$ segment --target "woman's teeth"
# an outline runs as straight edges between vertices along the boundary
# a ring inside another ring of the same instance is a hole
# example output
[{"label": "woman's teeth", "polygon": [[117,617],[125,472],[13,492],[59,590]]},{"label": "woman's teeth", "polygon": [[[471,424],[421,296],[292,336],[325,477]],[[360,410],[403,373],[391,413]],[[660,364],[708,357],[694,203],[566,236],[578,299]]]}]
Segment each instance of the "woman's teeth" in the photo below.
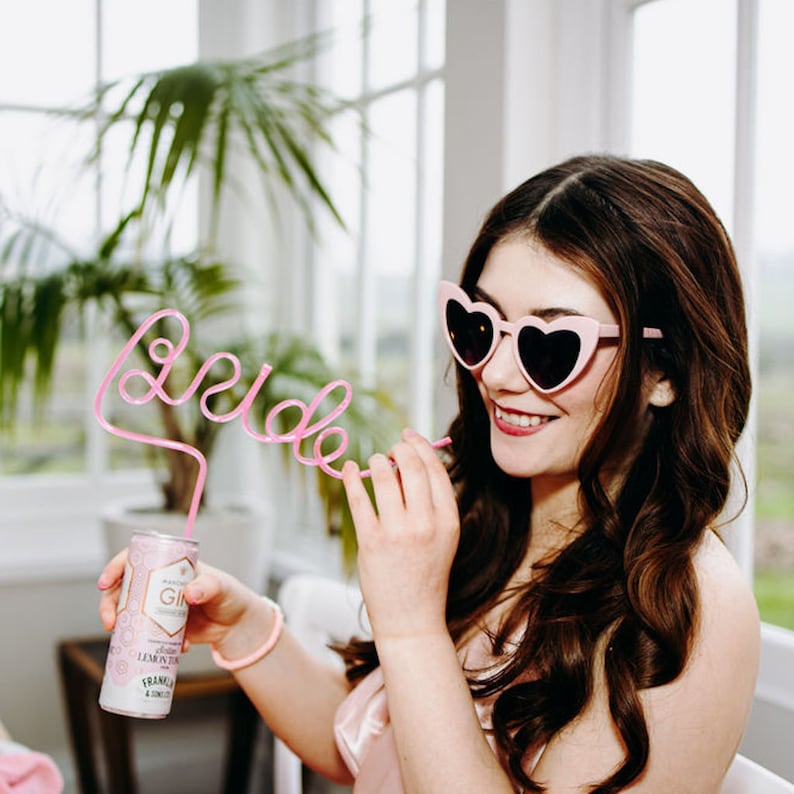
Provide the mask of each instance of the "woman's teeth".
[{"label": "woman's teeth", "polygon": [[502,410],[499,407],[495,407],[495,416],[499,419],[511,425],[524,428],[529,427],[535,427],[548,422],[550,420],[550,416],[529,415],[525,414],[507,413]]}]

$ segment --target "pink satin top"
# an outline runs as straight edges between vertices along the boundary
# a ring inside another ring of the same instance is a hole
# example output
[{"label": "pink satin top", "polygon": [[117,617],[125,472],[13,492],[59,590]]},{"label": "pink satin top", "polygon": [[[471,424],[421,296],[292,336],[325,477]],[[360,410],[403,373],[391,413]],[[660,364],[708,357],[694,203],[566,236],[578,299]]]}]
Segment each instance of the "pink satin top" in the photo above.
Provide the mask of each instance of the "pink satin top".
[{"label": "pink satin top", "polygon": [[[382,669],[376,668],[355,687],[337,710],[334,727],[337,746],[355,781],[353,789],[354,794],[404,794],[395,742],[390,722]],[[462,664],[470,671],[493,669],[494,661],[490,653],[490,643],[486,634],[482,632],[458,653]],[[494,747],[490,732],[494,698],[474,700],[475,707],[489,743]]]}]

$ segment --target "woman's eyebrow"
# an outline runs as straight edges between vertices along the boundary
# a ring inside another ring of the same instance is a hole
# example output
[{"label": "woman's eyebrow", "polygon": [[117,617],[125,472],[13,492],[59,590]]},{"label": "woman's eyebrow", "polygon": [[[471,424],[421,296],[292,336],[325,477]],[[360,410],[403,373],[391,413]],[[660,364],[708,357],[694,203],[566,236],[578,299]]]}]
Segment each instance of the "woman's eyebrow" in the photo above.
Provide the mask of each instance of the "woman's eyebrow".
[{"label": "woman's eyebrow", "polygon": [[[572,308],[562,307],[544,307],[528,311],[527,314],[544,320],[549,321],[558,317],[575,316],[583,316],[581,312]],[[490,304],[499,312],[502,317],[506,317],[506,314],[496,299],[492,297],[489,293],[477,285],[474,286],[472,297],[473,300],[480,300]]]},{"label": "woman's eyebrow", "polygon": [[472,299],[489,303],[504,317],[504,312],[496,299],[490,295],[478,285],[475,285],[472,294]]}]

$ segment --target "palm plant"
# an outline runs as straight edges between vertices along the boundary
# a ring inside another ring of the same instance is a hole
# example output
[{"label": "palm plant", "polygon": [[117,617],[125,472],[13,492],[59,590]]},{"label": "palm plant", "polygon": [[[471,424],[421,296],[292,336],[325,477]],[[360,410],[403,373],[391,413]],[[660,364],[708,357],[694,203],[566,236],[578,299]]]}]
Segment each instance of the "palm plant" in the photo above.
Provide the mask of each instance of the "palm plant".
[{"label": "palm plant", "polygon": [[[235,187],[228,168],[230,156],[242,153],[254,163],[268,198],[286,193],[294,199],[311,228],[313,208],[318,205],[341,224],[341,218],[312,161],[313,147],[332,144],[326,126],[339,105],[329,94],[291,77],[296,64],[318,48],[317,37],[249,59],[215,63],[196,63],[136,76],[128,81],[101,86],[90,104],[66,114],[68,123],[98,122],[96,158],[109,132],[121,127],[129,132],[127,172],[140,157],[145,164],[142,187],[116,223],[88,256],[69,247],[53,230],[19,214],[0,202],[0,269],[0,422],[7,428],[13,426],[21,387],[31,380],[37,406],[43,406],[51,392],[53,370],[66,316],[92,305],[117,328],[131,335],[145,315],[165,306],[176,308],[198,324],[239,313],[237,294],[240,287],[233,268],[214,254],[220,207],[226,190]],[[303,338],[275,333],[262,341],[243,337],[228,348],[244,361],[244,374],[253,378],[264,360],[274,368],[260,395],[256,409],[263,415],[281,399],[311,394],[334,378],[317,350]],[[201,172],[210,176],[211,207],[209,233],[196,252],[187,256],[145,254],[151,229],[166,216],[167,200]],[[388,428],[388,417],[398,415],[386,397],[356,388],[356,399],[346,415],[352,441],[351,456],[381,442],[373,437],[373,428]],[[160,418],[166,437],[191,444],[208,456],[218,428],[198,415],[189,420],[161,402]],[[170,452],[163,489],[166,509],[187,510],[195,476],[192,459]],[[321,490],[328,509],[345,524],[338,483],[321,478]],[[193,373],[212,351],[195,334],[184,354]],[[222,398],[238,402],[249,384],[242,381]],[[218,382],[223,374],[208,374]],[[378,422],[369,421],[377,409]]]},{"label": "palm plant", "polygon": [[[101,119],[99,141],[120,124],[133,126],[128,150],[130,163],[141,153],[147,166],[139,200],[130,212],[142,218],[153,204],[155,213],[161,209],[167,195],[194,173],[195,167],[203,163],[210,171],[212,190],[212,214],[209,238],[214,239],[223,190],[227,187],[227,167],[235,146],[241,147],[256,166],[268,197],[274,198],[276,189],[284,187],[303,210],[305,220],[312,225],[313,203],[317,198],[341,225],[342,219],[314,167],[310,149],[317,144],[333,145],[326,124],[342,105],[318,86],[291,78],[291,70],[322,47],[323,36],[317,35],[268,51],[264,56],[225,62],[202,62],[141,74],[127,81],[119,81],[100,86],[92,103],[79,114],[84,118]],[[271,200],[271,207],[277,212],[277,203]]]}]

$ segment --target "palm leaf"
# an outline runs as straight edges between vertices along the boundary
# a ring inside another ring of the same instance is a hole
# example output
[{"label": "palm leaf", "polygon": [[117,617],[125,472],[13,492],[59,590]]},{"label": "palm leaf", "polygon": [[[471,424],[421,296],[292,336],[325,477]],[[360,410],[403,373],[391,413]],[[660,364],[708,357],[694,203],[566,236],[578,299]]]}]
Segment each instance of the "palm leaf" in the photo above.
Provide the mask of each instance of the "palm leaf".
[{"label": "palm leaf", "polygon": [[22,274],[46,273],[48,269],[57,269],[58,263],[68,261],[77,256],[73,248],[52,229],[33,219],[7,212],[1,236],[5,238],[0,253],[0,272],[4,280],[13,279]]},{"label": "palm leaf", "polygon": [[[185,179],[190,175],[197,160],[205,127],[211,118],[212,105],[216,99],[219,86],[217,70],[211,67],[198,64],[194,67],[177,70],[169,74],[171,85],[169,96],[174,97],[169,110],[177,103],[181,104],[181,111],[174,122],[173,118],[169,119],[173,130],[173,136],[164,160],[157,187],[159,192],[164,193],[168,190],[180,165],[184,168]],[[168,79],[164,77],[161,83],[166,83]]]},{"label": "palm leaf", "polygon": [[29,335],[29,324],[24,319],[25,284],[18,282],[4,284],[0,293],[0,420],[4,427],[8,427],[16,412],[17,396],[24,374]]},{"label": "palm leaf", "polygon": [[212,159],[213,171],[212,187],[213,203],[213,209],[210,226],[210,239],[215,239],[219,220],[219,214],[218,210],[224,179],[227,157],[228,136],[233,110],[230,100],[230,95],[227,91],[220,103],[216,120],[217,130],[215,141],[215,151]]},{"label": "palm leaf", "polygon": [[232,293],[240,287],[240,280],[230,275],[225,264],[216,261],[204,262],[198,256],[176,258],[157,265],[156,275],[159,283],[157,290],[158,300],[181,311],[194,321],[207,319],[215,316],[227,314],[233,310],[236,304]]},{"label": "palm leaf", "polygon": [[67,302],[63,277],[56,273],[49,276],[33,285],[32,309],[31,346],[35,355],[36,365],[34,381],[34,391],[38,407],[42,405],[49,392],[60,335],[63,312]]},{"label": "palm leaf", "polygon": [[[272,192],[277,183],[286,188],[310,223],[312,216],[311,198],[316,198],[342,226],[342,218],[307,154],[313,143],[332,143],[325,125],[342,104],[314,86],[301,84],[288,76],[292,67],[318,50],[327,35],[323,33],[267,52],[258,58],[214,63],[199,63],[137,75],[115,108],[104,108],[105,121],[100,130],[101,137],[117,124],[133,122],[133,130],[128,149],[129,161],[141,155],[147,163],[138,210],[143,216],[151,199],[161,204],[175,185],[177,175],[186,180],[192,175],[203,153],[212,152],[213,229],[224,183],[233,130],[239,132],[247,152],[265,177],[265,192]],[[92,107],[95,112],[108,102],[119,82],[102,86]]]}]

